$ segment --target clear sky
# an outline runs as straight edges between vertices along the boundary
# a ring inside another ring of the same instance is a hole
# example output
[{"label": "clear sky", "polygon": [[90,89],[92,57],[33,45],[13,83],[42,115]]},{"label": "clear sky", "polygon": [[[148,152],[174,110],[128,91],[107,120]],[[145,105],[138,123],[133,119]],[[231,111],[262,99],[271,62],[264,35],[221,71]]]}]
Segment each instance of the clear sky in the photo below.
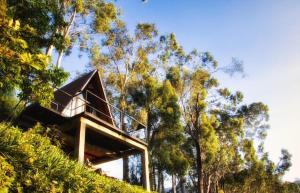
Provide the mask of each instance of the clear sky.
[{"label": "clear sky", "polygon": [[[146,4],[138,0],[117,0],[116,5],[122,9],[122,18],[128,25],[129,29],[133,29],[136,24],[142,22],[155,23],[161,33],[174,32],[181,45],[188,50],[195,48],[201,51],[208,51],[212,53],[222,66],[230,63],[232,57],[237,57],[244,61],[247,76],[243,79],[239,77],[230,78],[226,76],[218,77],[223,85],[233,90],[243,91],[246,102],[262,101],[270,107],[270,122],[271,128],[268,133],[265,146],[273,161],[277,162],[282,148],[286,148],[293,155],[292,160],[293,165],[289,172],[285,175],[284,179],[290,181],[300,177],[300,128],[299,124],[300,116],[300,0],[294,0],[170,0],[149,0]],[[79,63],[83,64],[87,62],[84,58],[80,60],[76,58],[64,58],[63,66],[68,70],[73,72],[79,68],[74,64]],[[121,164],[116,163],[114,168]]]}]

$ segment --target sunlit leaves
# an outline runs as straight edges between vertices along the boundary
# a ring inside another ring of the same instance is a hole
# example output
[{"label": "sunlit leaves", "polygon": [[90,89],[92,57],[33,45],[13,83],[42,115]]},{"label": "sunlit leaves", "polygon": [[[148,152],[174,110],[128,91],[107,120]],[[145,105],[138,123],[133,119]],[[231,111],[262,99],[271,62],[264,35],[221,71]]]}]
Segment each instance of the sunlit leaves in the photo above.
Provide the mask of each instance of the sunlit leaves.
[{"label": "sunlit leaves", "polygon": [[[0,51],[1,52],[0,59],[0,90],[4,93],[8,91],[16,89],[18,92],[20,99],[26,101],[30,102],[34,101],[43,104],[49,104],[53,97],[54,86],[60,86],[66,78],[67,74],[62,70],[57,70],[50,66],[48,62],[48,56],[42,54],[40,50],[35,47],[37,45],[32,45],[32,42],[28,42],[21,37],[35,35],[36,31],[27,25],[22,27],[21,26],[20,22],[7,18],[0,21],[2,29],[0,33],[0,44],[1,42]],[[57,74],[51,74],[57,72]]]},{"label": "sunlit leaves", "polygon": [[178,104],[178,98],[175,91],[170,82],[167,79],[163,84],[160,90],[161,100],[158,106],[158,112],[161,118],[161,122],[160,123],[157,132],[159,133],[155,136],[155,140],[153,143],[154,148],[153,153],[158,162],[158,164],[161,169],[165,169],[167,173],[171,174],[184,175],[187,171],[189,164],[185,154],[181,149],[185,140],[182,124],[180,122],[181,115],[180,108]]},{"label": "sunlit leaves", "polygon": [[181,90],[183,85],[183,84],[182,80],[180,76],[180,68],[176,67],[170,67],[166,75],[166,78],[169,80],[173,87],[177,89],[177,90]]},{"label": "sunlit leaves", "polygon": [[[44,128],[39,124],[33,128],[25,132],[24,132],[3,122],[0,125],[0,180],[0,192],[95,192],[99,193],[110,192],[121,192],[144,193],[145,191],[141,187],[133,186],[123,182],[102,176],[96,173],[89,168],[84,167],[77,162],[68,158],[59,147],[54,146],[51,142],[50,136],[47,135],[46,130],[50,128]],[[50,133],[53,133],[52,128]]]},{"label": "sunlit leaves", "polygon": [[108,31],[110,28],[110,23],[114,20],[116,19],[117,14],[117,10],[113,4],[111,3],[98,2],[99,6],[98,5],[95,9],[95,14],[94,27],[96,32],[101,33]]},{"label": "sunlit leaves", "polygon": [[45,1],[39,1],[35,0],[29,1],[17,1],[13,0],[8,2],[8,8],[10,16],[21,21],[21,27],[28,25],[32,27],[36,30],[36,33],[30,36],[23,35],[22,38],[29,43],[35,43],[31,46],[37,49],[44,49],[48,56],[53,56],[53,50],[59,51],[59,56],[56,64],[60,67],[61,58],[64,54],[69,55],[74,47],[78,44],[80,51],[86,51],[93,41],[95,36],[102,35],[110,29],[112,23],[117,19],[119,12],[116,7],[112,3],[101,0],[82,0],[60,1],[53,0]]},{"label": "sunlit leaves", "polygon": [[78,13],[82,13],[83,9],[84,9],[83,0],[76,0],[75,3],[75,8]]},{"label": "sunlit leaves", "polygon": [[142,23],[141,23],[137,25],[135,35],[137,40],[138,39],[143,39],[141,40],[151,39],[158,35],[158,32],[154,24]]}]

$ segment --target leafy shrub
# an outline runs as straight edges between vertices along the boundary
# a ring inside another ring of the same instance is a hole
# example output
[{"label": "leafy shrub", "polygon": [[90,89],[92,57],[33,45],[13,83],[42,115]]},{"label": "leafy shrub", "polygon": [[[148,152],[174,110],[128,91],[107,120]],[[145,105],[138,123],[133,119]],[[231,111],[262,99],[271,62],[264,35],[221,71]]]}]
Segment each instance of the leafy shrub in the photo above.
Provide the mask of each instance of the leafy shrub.
[{"label": "leafy shrub", "polygon": [[13,166],[11,165],[7,162],[6,161],[4,157],[0,156],[0,188],[0,192],[8,192],[9,189],[13,181],[14,181],[15,173]]},{"label": "leafy shrub", "polygon": [[102,176],[79,164],[75,161],[69,159],[62,150],[52,144],[48,137],[42,136],[39,132],[42,126],[38,126],[25,132],[23,132],[16,127],[10,126],[5,123],[0,123],[0,156],[0,165],[1,169],[0,174],[0,189],[11,192],[74,192],[117,193],[125,192],[128,193],[144,193],[145,191],[140,187],[130,185],[124,182],[112,179]]}]

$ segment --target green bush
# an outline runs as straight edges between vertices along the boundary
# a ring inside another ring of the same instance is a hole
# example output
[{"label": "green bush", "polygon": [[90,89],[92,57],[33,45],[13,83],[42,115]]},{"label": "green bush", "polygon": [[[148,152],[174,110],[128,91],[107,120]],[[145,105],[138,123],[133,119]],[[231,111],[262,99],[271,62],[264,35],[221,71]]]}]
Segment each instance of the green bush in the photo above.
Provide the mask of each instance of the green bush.
[{"label": "green bush", "polygon": [[8,191],[11,186],[13,181],[14,181],[15,175],[14,167],[7,162],[6,161],[4,157],[0,156],[0,188],[0,192],[8,192]]},{"label": "green bush", "polygon": [[132,193],[142,193],[147,192],[140,187],[130,185],[124,182],[105,177],[98,174],[85,167],[80,165],[75,161],[71,160],[64,154],[62,150],[51,144],[50,138],[40,135],[41,126],[28,130],[30,131],[23,132],[16,127],[10,126],[5,123],[0,123],[0,165],[1,169],[0,174],[0,192],[84,192],[107,193]]}]

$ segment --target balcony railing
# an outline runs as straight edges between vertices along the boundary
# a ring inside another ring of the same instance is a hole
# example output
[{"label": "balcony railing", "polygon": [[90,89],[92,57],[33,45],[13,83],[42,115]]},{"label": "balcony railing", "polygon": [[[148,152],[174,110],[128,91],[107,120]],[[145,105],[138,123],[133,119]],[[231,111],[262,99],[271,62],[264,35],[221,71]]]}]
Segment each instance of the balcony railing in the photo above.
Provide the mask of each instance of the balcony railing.
[{"label": "balcony railing", "polygon": [[[62,90],[58,89],[57,91],[60,99],[57,99],[51,103],[51,109],[57,112],[66,117],[72,117],[78,114],[83,113],[88,113],[89,115],[107,122],[111,122],[107,120],[110,120],[115,126],[115,127],[125,132],[131,136],[141,139],[145,141],[146,139],[146,125],[134,117],[116,107],[88,90],[78,93],[73,96],[66,92]],[[95,103],[107,105],[110,111],[111,112],[105,112],[104,109],[96,108],[94,104]],[[64,101],[69,101],[68,104],[64,105],[59,102],[62,97]],[[92,100],[93,104],[90,104]]]}]

